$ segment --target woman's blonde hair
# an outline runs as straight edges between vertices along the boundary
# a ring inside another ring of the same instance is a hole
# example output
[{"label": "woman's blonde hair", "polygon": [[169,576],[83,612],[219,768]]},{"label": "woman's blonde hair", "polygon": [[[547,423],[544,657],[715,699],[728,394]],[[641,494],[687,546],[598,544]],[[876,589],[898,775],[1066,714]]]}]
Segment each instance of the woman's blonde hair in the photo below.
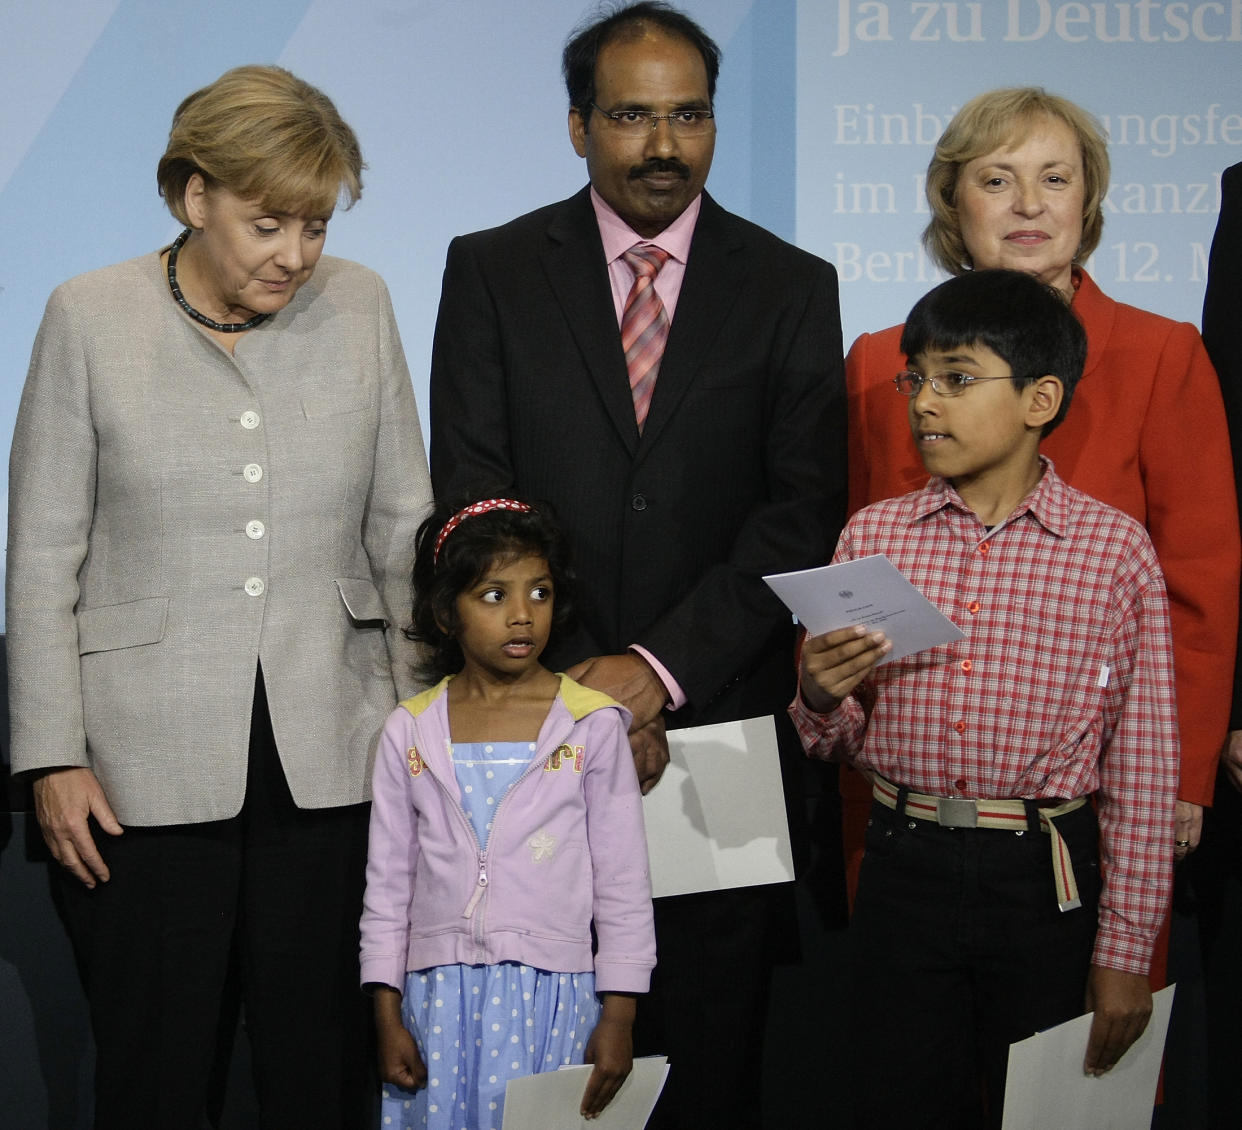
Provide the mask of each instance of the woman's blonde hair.
[{"label": "woman's blonde hair", "polygon": [[156,170],[159,190],[172,214],[185,225],[189,223],[184,204],[186,185],[196,172],[210,185],[220,185],[242,199],[260,201],[264,208],[277,213],[320,217],[332,214],[339,201],[350,207],[361,197],[363,160],[357,138],[325,94],[280,67],[248,64],[228,71],[214,82],[185,98],[174,114],[168,144]]},{"label": "woman's blonde hair", "polygon": [[1105,132],[1095,118],[1072,102],[1038,87],[1001,88],[974,97],[957,112],[938,142],[928,168],[924,190],[933,216],[923,234],[923,243],[932,259],[950,274],[959,275],[974,265],[963,241],[955,201],[960,172],[967,163],[1003,147],[1020,143],[1023,128],[1042,116],[1063,122],[1074,133],[1080,147],[1084,177],[1084,194],[1081,241],[1073,262],[1085,260],[1097,248],[1103,229],[1102,201],[1109,183],[1110,169]]}]

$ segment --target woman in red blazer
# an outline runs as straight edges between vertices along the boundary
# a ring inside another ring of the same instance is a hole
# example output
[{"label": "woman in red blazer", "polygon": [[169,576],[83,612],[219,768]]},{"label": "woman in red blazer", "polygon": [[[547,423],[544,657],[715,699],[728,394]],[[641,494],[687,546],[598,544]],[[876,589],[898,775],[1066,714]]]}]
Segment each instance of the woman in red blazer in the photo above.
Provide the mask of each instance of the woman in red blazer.
[{"label": "woman in red blazer", "polygon": [[[1211,804],[1216,763],[1228,726],[1238,608],[1239,536],[1229,438],[1217,379],[1196,328],[1108,299],[1080,266],[1100,243],[1109,170],[1105,136],[1094,119],[1075,104],[1037,88],[1013,88],[985,92],[962,107],[939,140],[928,170],[926,192],[933,216],[922,238],[933,259],[952,275],[978,268],[1005,267],[1029,271],[1062,293],[1086,328],[1090,352],[1065,422],[1045,440],[1042,449],[1068,483],[1130,514],[1147,527],[1164,569],[1170,600],[1182,749],[1182,770],[1174,838],[1178,860],[1198,844],[1203,806]],[[908,428],[905,400],[893,390],[893,376],[905,366],[899,327],[859,337],[848,354],[850,510],[916,488],[927,480]],[[856,782],[842,786],[847,798],[847,855],[860,856],[861,836],[850,829],[858,813],[850,794],[870,793]]]}]

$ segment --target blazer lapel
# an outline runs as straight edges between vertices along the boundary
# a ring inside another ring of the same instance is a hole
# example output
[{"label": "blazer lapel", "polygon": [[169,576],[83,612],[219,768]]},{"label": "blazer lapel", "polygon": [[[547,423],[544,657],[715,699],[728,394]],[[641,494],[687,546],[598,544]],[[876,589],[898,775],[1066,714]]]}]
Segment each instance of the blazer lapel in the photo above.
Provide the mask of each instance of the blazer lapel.
[{"label": "blazer lapel", "polygon": [[727,215],[705,192],[669,337],[639,448],[640,452],[656,442],[667,423],[676,416],[678,406],[698,376],[703,360],[723,326],[727,323],[743,283],[746,256],[738,253],[744,246],[742,237]]},{"label": "blazer lapel", "polygon": [[541,256],[542,266],[610,419],[631,454],[635,451],[639,438],[625,361],[598,227],[586,188],[570,199],[548,227],[548,244]]}]

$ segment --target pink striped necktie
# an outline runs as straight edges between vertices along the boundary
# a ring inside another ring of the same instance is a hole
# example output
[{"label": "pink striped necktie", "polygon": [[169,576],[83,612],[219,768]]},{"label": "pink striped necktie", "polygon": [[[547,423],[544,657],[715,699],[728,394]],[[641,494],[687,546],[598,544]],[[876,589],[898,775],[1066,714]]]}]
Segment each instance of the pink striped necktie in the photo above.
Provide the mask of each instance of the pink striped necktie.
[{"label": "pink striped necktie", "polygon": [[635,279],[626,301],[621,324],[621,335],[638,428],[641,434],[647,416],[670,327],[667,311],[655,288],[655,278],[669,257],[669,252],[651,245],[636,245],[621,254],[624,261],[634,271]]}]

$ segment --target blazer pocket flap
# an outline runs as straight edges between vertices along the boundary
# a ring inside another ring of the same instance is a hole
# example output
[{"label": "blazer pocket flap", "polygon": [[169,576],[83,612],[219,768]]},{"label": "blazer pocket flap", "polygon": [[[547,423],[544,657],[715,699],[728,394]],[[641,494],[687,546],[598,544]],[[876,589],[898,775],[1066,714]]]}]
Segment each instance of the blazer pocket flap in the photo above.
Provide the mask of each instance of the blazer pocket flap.
[{"label": "blazer pocket flap", "polygon": [[155,643],[162,639],[165,632],[169,600],[165,597],[147,599],[80,610],[77,615],[79,654],[126,648]]},{"label": "blazer pocket flap", "polygon": [[350,617],[358,625],[368,625],[377,624],[386,628],[388,624],[388,616],[381,597],[372,580],[361,578],[336,579],[335,584]]},{"label": "blazer pocket flap", "polygon": [[302,406],[304,417],[310,419],[329,417],[362,411],[368,408],[370,402],[365,390],[345,389],[331,393],[312,393],[303,397]]}]

